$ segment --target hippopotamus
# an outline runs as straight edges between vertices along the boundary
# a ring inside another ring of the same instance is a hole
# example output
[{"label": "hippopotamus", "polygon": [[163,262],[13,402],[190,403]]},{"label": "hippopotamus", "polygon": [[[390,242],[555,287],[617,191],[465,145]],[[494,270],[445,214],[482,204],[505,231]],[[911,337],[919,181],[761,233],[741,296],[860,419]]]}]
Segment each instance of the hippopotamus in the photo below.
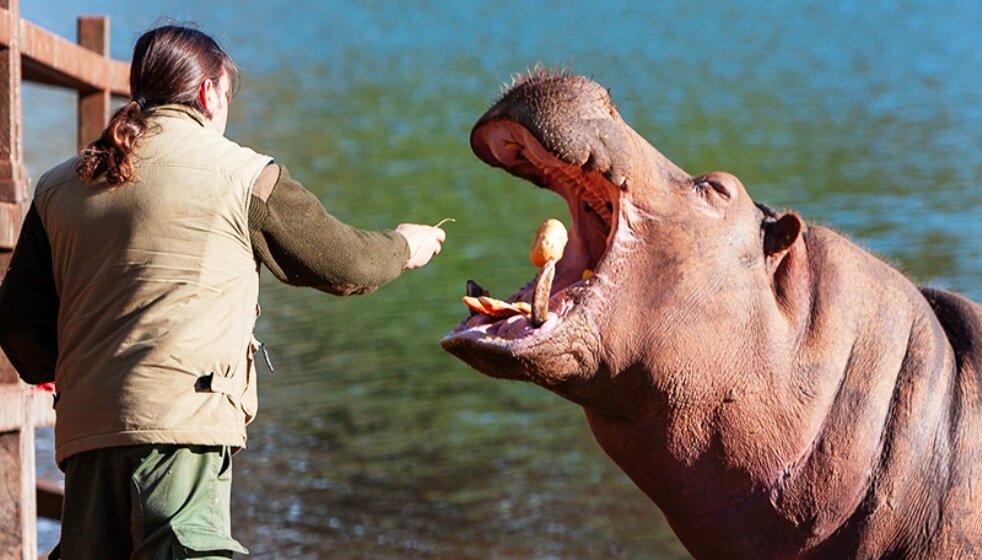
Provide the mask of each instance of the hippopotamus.
[{"label": "hippopotamus", "polygon": [[[569,240],[549,289],[547,315],[537,322],[521,312],[501,318],[474,312],[440,341],[443,348],[487,376],[535,383],[582,407],[591,430],[601,448],[660,509],[683,545],[697,558],[981,558],[982,549],[982,306],[963,295],[916,285],[890,265],[833,230],[810,223],[793,211],[777,211],[754,201],[738,177],[721,171],[690,176],[623,121],[604,86],[571,72],[538,69],[517,79],[474,125],[469,142],[479,160],[562,196],[570,212]],[[507,298],[509,302],[528,301],[539,286],[529,283]]]}]

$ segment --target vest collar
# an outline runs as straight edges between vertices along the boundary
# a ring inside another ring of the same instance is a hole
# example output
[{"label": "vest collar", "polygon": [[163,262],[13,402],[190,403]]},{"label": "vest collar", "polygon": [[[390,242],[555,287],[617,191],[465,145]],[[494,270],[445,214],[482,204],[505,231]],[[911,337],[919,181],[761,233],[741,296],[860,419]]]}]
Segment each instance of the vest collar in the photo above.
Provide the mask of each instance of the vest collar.
[{"label": "vest collar", "polygon": [[167,104],[155,107],[147,111],[148,116],[157,117],[155,116],[164,117],[177,118],[194,121],[203,127],[207,128],[208,120],[204,113],[194,108],[180,104]]}]

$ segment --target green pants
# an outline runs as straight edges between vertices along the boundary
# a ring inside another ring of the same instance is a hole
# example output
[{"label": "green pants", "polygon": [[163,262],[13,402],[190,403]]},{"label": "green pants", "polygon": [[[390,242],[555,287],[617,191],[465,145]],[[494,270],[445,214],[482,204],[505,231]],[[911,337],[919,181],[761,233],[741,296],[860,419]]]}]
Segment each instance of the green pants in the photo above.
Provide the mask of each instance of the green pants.
[{"label": "green pants", "polygon": [[230,497],[232,473],[232,461],[230,448],[211,446],[140,445],[100,449],[71,456],[65,462],[65,502],[63,511],[60,556],[63,560],[151,560],[232,558],[233,552],[248,554],[247,550],[230,536]]}]

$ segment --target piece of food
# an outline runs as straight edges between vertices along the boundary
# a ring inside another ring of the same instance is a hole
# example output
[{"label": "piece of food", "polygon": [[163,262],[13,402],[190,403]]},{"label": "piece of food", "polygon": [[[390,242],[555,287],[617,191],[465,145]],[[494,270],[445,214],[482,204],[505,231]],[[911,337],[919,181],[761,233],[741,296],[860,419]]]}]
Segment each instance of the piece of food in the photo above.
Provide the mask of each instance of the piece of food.
[{"label": "piece of food", "polygon": [[471,311],[497,318],[503,318],[521,314],[527,315],[531,313],[531,305],[526,302],[516,302],[512,303],[485,296],[474,297],[470,296],[464,296],[462,301]]},{"label": "piece of food", "polygon": [[562,258],[563,252],[568,240],[567,230],[561,221],[550,218],[541,225],[538,230],[530,252],[530,260],[537,267],[542,267],[550,260],[558,261]]}]

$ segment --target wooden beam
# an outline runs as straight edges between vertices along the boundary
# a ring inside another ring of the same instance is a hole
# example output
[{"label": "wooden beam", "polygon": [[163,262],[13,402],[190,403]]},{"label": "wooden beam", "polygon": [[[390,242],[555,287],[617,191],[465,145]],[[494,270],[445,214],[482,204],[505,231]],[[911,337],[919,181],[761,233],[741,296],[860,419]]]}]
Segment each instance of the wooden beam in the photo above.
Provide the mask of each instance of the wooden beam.
[{"label": "wooden beam", "polygon": [[43,392],[34,395],[31,401],[33,408],[33,415],[35,428],[54,426],[56,418],[54,406],[54,397],[53,393]]},{"label": "wooden beam", "polygon": [[[22,223],[28,207],[25,203],[0,200],[0,253],[12,251],[18,238]],[[19,170],[10,168],[9,163],[0,161],[0,184],[18,184],[17,176],[26,176],[22,163]],[[10,187],[0,187],[1,190]],[[27,180],[22,183],[26,185]]]},{"label": "wooden beam", "polygon": [[0,432],[5,432],[14,431],[19,429],[23,420],[24,414],[24,387],[14,383],[5,383],[0,386]]},{"label": "wooden beam", "polygon": [[84,92],[91,92],[106,89],[115,95],[129,96],[128,76],[130,71],[128,63],[110,59],[71,42],[26,20],[20,20],[21,50],[23,58],[24,80],[73,89]]},{"label": "wooden beam", "polygon": [[10,11],[5,7],[0,7],[0,47],[7,47],[10,45],[11,37],[11,18]]},{"label": "wooden beam", "polygon": [[60,521],[62,515],[64,498],[64,487],[59,483],[53,481],[38,479],[36,482],[37,495],[36,500],[37,507],[36,508],[38,516],[53,520]]},{"label": "wooden beam", "polygon": [[[13,431],[18,429],[25,413],[25,406],[32,407],[30,413],[35,422],[35,427],[54,426],[55,415],[53,405],[53,394],[46,392],[33,392],[27,385],[16,382],[7,382],[0,384],[0,432]],[[16,373],[10,365],[8,361],[4,355],[1,360],[8,376],[13,376],[16,380]],[[24,399],[27,395],[31,399]]]},{"label": "wooden beam", "polygon": [[[25,407],[31,407],[30,415],[34,420],[34,427],[40,427],[53,426],[55,421],[55,413],[53,405],[53,394],[45,391],[37,391],[19,382],[5,382],[0,385],[0,432],[19,429],[21,421],[25,413]],[[5,372],[5,377],[17,379],[16,373],[4,355],[0,351],[0,361]]]}]

